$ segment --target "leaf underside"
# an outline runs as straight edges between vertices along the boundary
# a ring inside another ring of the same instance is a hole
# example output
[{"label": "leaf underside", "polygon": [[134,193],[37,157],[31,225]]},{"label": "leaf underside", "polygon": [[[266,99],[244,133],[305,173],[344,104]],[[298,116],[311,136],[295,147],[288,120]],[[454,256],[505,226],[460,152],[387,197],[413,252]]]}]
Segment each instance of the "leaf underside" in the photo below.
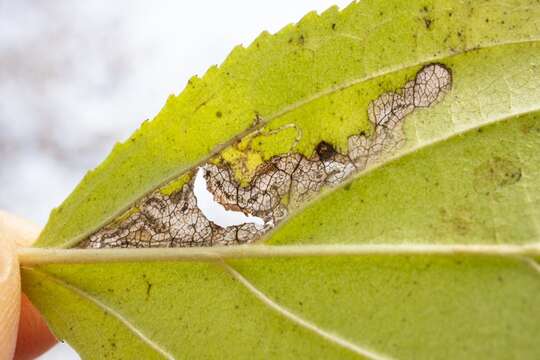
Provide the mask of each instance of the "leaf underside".
[{"label": "leaf underside", "polygon": [[[370,1],[351,5],[340,12],[334,6],[321,15],[310,13],[296,25],[287,26],[275,36],[264,33],[247,48],[237,47],[220,67],[211,68],[202,79],[192,78],[180,95],[170,97],[165,107],[151,122],[145,122],[131,138],[116,147],[102,165],[89,173],[60,207],[54,210],[36,245],[42,247],[69,247],[79,244],[104,226],[141,213],[149,222],[164,215],[155,213],[164,205],[153,200],[144,210],[144,198],[156,190],[160,195],[183,199],[179,211],[194,200],[181,194],[189,185],[196,165],[217,166],[225,178],[231,172],[234,177],[232,186],[239,184],[244,188],[259,173],[269,169],[274,157],[297,154],[317,160],[319,146],[326,144],[338,154],[348,155],[354,150],[361,153],[351,159],[358,172],[389,157],[491,121],[534,110],[539,90],[537,73],[538,35],[538,6],[526,3],[468,2],[457,4],[442,1],[409,3],[405,6],[397,1]],[[446,74],[440,72],[430,91],[439,98],[420,104],[415,96],[411,105],[407,87],[429,64],[448,69],[452,76],[450,83]],[[280,214],[268,214],[267,208],[255,207],[267,199],[233,201],[222,195],[221,202],[230,207],[279,219]],[[288,213],[303,205],[305,189],[300,188],[296,200],[281,196],[276,199]],[[312,175],[322,177],[335,170],[338,164]],[[315,193],[328,183],[315,181],[310,185]],[[202,245],[195,236],[180,243]],[[352,166],[342,159],[336,159],[348,169]],[[159,234],[161,223],[152,230]],[[322,160],[333,154],[325,151]],[[197,225],[186,220],[187,227]],[[315,161],[310,167],[322,166]],[[194,230],[201,236],[201,228]]]},{"label": "leaf underside", "polygon": [[[321,15],[312,13],[275,35],[263,34],[246,49],[237,48],[219,68],[212,68],[202,79],[192,78],[181,95],[171,97],[162,111],[124,143],[116,146],[104,163],[87,175],[63,205],[54,211],[37,244],[41,247],[174,247],[246,244],[259,239],[262,256],[160,258],[151,250],[133,249],[133,257],[121,259],[108,251],[98,262],[82,255],[79,265],[68,259],[78,250],[41,250],[39,263],[21,259],[24,290],[45,316],[58,337],[69,342],[85,358],[399,358],[407,359],[490,358],[540,358],[540,272],[538,244],[540,229],[540,4],[523,1],[395,1],[359,1],[340,11],[333,7]],[[196,166],[204,166],[209,190],[228,208],[261,217],[267,223],[262,229],[250,225],[222,228],[207,220],[197,207],[192,190]],[[327,250],[380,245],[386,250],[360,253]],[[428,249],[477,246],[478,252],[437,252]],[[416,254],[390,250],[424,248]],[[525,249],[520,252],[507,251],[509,245]],[[298,254],[285,257],[293,244]],[[284,251],[270,256],[276,247]],[[500,247],[498,252],[481,251]]]}]

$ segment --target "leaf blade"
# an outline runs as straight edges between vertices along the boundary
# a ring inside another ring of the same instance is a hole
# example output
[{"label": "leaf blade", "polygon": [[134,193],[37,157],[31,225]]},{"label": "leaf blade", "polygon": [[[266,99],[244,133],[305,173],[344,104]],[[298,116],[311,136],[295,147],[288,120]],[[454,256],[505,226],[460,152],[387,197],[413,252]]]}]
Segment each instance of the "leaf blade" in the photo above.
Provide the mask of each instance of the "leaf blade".
[{"label": "leaf blade", "polygon": [[[315,151],[322,159],[333,147],[345,154],[349,135],[373,131],[368,107],[386,95],[405,92],[409,82],[427,66],[440,66],[452,72],[452,87],[439,104],[412,112],[404,123],[405,145],[396,152],[386,153],[378,167],[357,175],[350,183],[316,198],[268,236],[268,246],[220,249],[190,249],[125,251],[34,250],[21,258],[27,265],[52,276],[76,290],[121,314],[131,324],[176,357],[247,358],[257,354],[272,358],[398,357],[403,358],[537,358],[540,352],[537,340],[540,329],[535,319],[540,309],[538,237],[540,149],[538,54],[540,50],[539,6],[526,2],[429,2],[367,1],[353,4],[340,13],[334,7],[319,17],[313,13],[274,36],[263,34],[246,50],[236,49],[220,68],[212,68],[203,79],[193,79],[180,97],[171,99],[157,118],[132,137],[138,145],[121,145],[95,174],[86,179],[64,205],[63,214],[54,213],[39,246],[69,246],[116,216],[145,192],[207,160],[214,154],[232,167],[241,163],[243,141],[255,132],[261,143],[239,172],[248,181],[259,162],[292,150],[309,157]],[[91,358],[102,337],[90,331],[96,324],[115,328],[75,300],[56,299],[56,287],[23,271],[23,285],[58,333]],[[62,305],[71,323],[77,310],[91,313],[75,334],[53,310]],[[165,187],[167,197],[189,181],[189,175]],[[429,211],[442,204],[448,212],[435,222]],[[131,348],[113,351],[114,356],[124,357]],[[118,197],[108,198],[112,191],[105,187],[118,188]],[[184,141],[190,136],[202,137],[203,141]],[[380,201],[392,191],[391,200]],[[317,148],[325,140],[326,150]]]},{"label": "leaf blade", "polygon": [[[538,272],[522,259],[493,257],[400,255],[370,255],[361,257],[350,256],[243,259],[226,261],[274,303],[326,332],[376,354],[370,358],[392,357],[403,358],[505,358],[512,356],[533,358],[540,350],[535,339],[540,330],[534,316],[540,306]],[[291,321],[247,291],[240,290],[241,284],[229,285],[234,278],[228,276],[219,262],[202,265],[213,270],[201,273],[201,263],[188,262],[170,262],[64,265],[46,265],[41,269],[86,291],[110,307],[118,308],[142,331],[152,330],[156,341],[162,342],[177,356],[212,358],[224,357],[249,358],[258,353],[270,358],[295,357],[306,358],[323,353],[332,357],[332,343],[318,336],[315,343],[300,345],[295,334],[303,328],[293,320],[282,335],[267,336],[269,331],[284,328],[273,323],[276,315],[282,320]],[[55,292],[41,294],[39,303],[45,298],[57,302]],[[85,344],[70,343],[83,350],[89,339],[84,338]],[[42,308],[49,319],[53,307]],[[25,290],[32,290],[35,284],[25,282]],[[190,278],[179,276],[178,269],[183,269]],[[85,325],[94,328],[100,323],[90,322]],[[181,331],[185,324],[190,324],[189,331]],[[345,357],[350,352],[339,352],[339,358]],[[146,281],[153,284],[149,294]],[[404,315],[407,319],[406,326],[400,320]],[[447,332],[441,330],[441,324],[446,324]],[[245,308],[255,306],[256,313]],[[118,349],[120,358],[126,349]],[[248,313],[250,317],[247,325],[244,318]],[[204,280],[208,276],[219,281]],[[508,327],[521,330],[509,332]],[[230,343],[231,335],[238,341]],[[227,278],[227,288],[221,282]],[[234,309],[237,303],[242,310]],[[91,353],[81,353],[92,358]]]},{"label": "leaf blade", "polygon": [[[237,283],[219,264],[214,263],[170,262],[167,266],[157,263],[120,264],[101,266],[49,266],[39,269],[77,288],[84,288],[86,293],[109,308],[118,308],[122,316],[166,350],[178,357],[196,358],[200,357],[221,358],[225,355],[230,358],[242,358],[248,353],[256,353],[261,350],[275,358],[295,358],[299,355],[309,357],[324,353],[326,357],[357,358],[352,352],[328,341],[319,342],[321,337],[296,325],[253,299],[252,295]],[[85,358],[101,358],[94,353],[96,346],[86,338],[69,337],[71,343]],[[24,288],[31,296],[38,284],[34,283],[32,277],[25,276]],[[38,307],[46,301],[56,302],[52,292],[39,294],[37,303]],[[90,333],[101,323],[79,321],[79,326]],[[128,356],[130,349],[126,346],[115,350],[112,355],[121,358]],[[60,336],[72,333],[60,323],[56,323]],[[47,319],[53,319],[50,312],[55,310],[49,305],[43,307]],[[243,320],[245,311],[253,315],[247,325]],[[213,296],[208,297],[205,292],[211,288]],[[279,347],[274,341],[281,338]],[[102,337],[94,332],[93,336]],[[228,327],[233,327],[228,331],[224,331]],[[155,327],[156,322],[162,325]]]},{"label": "leaf blade", "polygon": [[[540,148],[540,138],[535,134],[540,128],[540,113],[536,112],[520,117],[512,117],[503,123],[484,126],[430,147],[408,154],[360,176],[348,184],[313,202],[269,235],[265,241],[269,244],[302,244],[363,242],[384,243],[399,243],[403,240],[424,243],[501,243],[533,243],[539,240],[538,214],[540,210],[539,185],[537,180],[539,157],[529,150]],[[527,153],[527,160],[523,160],[519,153]],[[524,129],[531,136],[525,138]],[[499,221],[496,226],[491,221]]]},{"label": "leaf blade", "polygon": [[[220,150],[218,145],[250,128],[257,113],[264,119],[279,116],[288,105],[308,99],[318,89],[371,74],[383,73],[395,68],[395,62],[412,66],[430,61],[435,58],[492,44],[537,40],[540,33],[536,23],[530,20],[539,9],[530,5],[516,3],[511,14],[505,14],[507,3],[493,6],[488,3],[455,4],[450,8],[443,2],[435,1],[427,5],[419,1],[404,7],[397,2],[367,2],[354,3],[340,13],[334,7],[320,17],[310,13],[296,27],[290,26],[275,36],[264,34],[246,50],[236,49],[219,69],[213,67],[202,80],[192,79],[185,92],[176,99],[170,98],[167,105],[153,122],[147,123],[124,144],[117,147],[103,165],[88,175],[61,207],[54,211],[37,245],[42,246],[65,246],[76,242],[120,214],[145,193],[207,158],[209,152]],[[476,13],[488,14],[493,20],[486,24]],[[218,124],[213,120],[219,111],[223,116]],[[204,142],[190,140],[185,136],[204,138]],[[434,26],[425,28],[427,16]],[[289,39],[293,39],[294,49],[289,48]],[[390,14],[392,21],[385,19],[384,14]],[[306,143],[304,151],[312,150]]]}]

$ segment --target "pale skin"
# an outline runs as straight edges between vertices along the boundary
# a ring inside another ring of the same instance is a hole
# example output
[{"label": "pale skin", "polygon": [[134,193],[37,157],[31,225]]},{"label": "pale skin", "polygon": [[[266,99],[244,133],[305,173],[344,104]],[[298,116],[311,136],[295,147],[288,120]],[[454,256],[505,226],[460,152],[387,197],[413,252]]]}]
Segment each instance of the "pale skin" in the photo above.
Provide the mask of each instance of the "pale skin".
[{"label": "pale skin", "polygon": [[19,360],[34,359],[54,345],[57,341],[48,328],[41,315],[21,291],[19,264],[17,257],[17,248],[30,246],[39,234],[39,228],[33,224],[0,210],[0,360],[15,359]]}]

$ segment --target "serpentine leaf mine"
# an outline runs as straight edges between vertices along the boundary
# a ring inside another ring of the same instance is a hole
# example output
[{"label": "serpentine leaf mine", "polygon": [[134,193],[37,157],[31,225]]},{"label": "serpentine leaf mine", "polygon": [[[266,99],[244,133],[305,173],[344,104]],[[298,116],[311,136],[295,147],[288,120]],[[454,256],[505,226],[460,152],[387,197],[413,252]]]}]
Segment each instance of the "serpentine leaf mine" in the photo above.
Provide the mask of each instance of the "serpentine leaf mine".
[{"label": "serpentine leaf mine", "polygon": [[167,185],[145,196],[123,215],[84,240],[79,246],[87,248],[136,247],[181,247],[244,244],[254,242],[287,216],[291,210],[308,201],[323,189],[339,185],[355,172],[363,170],[379,161],[381,156],[391,154],[403,145],[406,140],[402,130],[404,119],[416,109],[429,107],[441,100],[452,87],[452,76],[450,70],[442,64],[429,64],[418,71],[414,79],[407,82],[404,87],[395,91],[384,93],[370,103],[367,110],[374,131],[370,134],[362,133],[348,137],[348,151],[340,154],[331,143],[320,141],[309,158],[297,153],[289,153],[276,156],[258,166],[248,185],[244,186],[235,179],[232,169],[227,165],[210,161],[202,166],[207,187],[216,201],[228,210],[240,211],[248,216],[262,219],[263,224],[250,222],[238,225],[222,227],[207,219],[197,204],[194,188],[196,169],[192,170],[184,185],[170,193],[163,190]]}]

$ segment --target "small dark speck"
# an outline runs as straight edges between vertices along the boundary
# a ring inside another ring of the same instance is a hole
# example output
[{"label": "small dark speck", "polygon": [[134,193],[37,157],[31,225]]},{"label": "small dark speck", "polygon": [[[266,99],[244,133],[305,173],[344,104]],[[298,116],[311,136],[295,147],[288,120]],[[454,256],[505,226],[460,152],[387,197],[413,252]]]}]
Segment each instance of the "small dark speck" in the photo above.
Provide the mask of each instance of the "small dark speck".
[{"label": "small dark speck", "polygon": [[487,23],[489,23],[489,18],[486,18],[485,21]]},{"label": "small dark speck", "polygon": [[221,118],[222,116],[222,112],[221,111],[217,111],[216,113],[216,117]]},{"label": "small dark speck", "polygon": [[321,141],[317,146],[316,148],[316,152],[321,160],[324,161],[331,159],[335,154],[336,152],[333,146],[325,141]]},{"label": "small dark speck", "polygon": [[430,18],[424,18],[424,22],[426,29],[430,29],[433,22]]},{"label": "small dark speck", "polygon": [[336,25],[334,22],[331,26],[332,30],[335,30],[336,29]]}]

